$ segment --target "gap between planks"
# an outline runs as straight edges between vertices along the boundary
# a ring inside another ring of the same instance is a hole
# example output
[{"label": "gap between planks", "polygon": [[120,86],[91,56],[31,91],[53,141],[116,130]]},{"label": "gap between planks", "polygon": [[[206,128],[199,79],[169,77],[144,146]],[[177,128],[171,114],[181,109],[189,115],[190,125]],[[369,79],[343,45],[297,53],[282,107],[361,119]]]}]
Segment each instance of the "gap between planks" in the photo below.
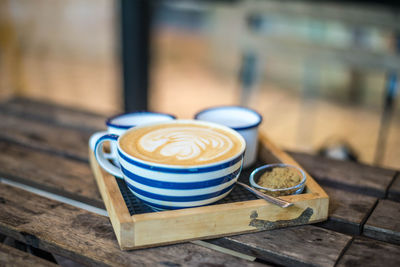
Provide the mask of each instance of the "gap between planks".
[{"label": "gap between planks", "polygon": [[[106,210],[89,205],[85,203],[81,202],[62,196],[52,193],[30,186],[20,183],[4,178],[0,177],[0,183],[6,184],[38,195],[70,205],[100,215],[108,217],[108,214]],[[240,258],[250,261],[254,261],[257,257],[250,256],[233,250],[216,245],[200,240],[196,240],[194,241],[190,241],[190,243],[204,247],[223,253]]]},{"label": "gap between planks", "polygon": [[385,195],[383,199],[389,199],[389,192],[392,186],[398,177],[400,178],[400,171],[396,171],[396,173],[394,175],[392,179],[385,190]]},{"label": "gap between planks", "polygon": [[334,266],[338,266],[337,265],[343,256],[350,247],[352,244],[355,238],[354,236],[352,237],[351,238],[346,245],[342,250],[335,262]]},{"label": "gap between planks", "polygon": [[361,220],[360,227],[360,237],[363,234],[364,230],[365,223],[366,223],[374,211],[377,206],[379,202],[380,198],[377,198],[374,204],[368,212],[362,221]]},{"label": "gap between planks", "polygon": [[364,227],[366,223],[371,216],[378,205],[379,201],[383,199],[387,199],[391,200],[388,197],[390,188],[396,179],[400,174],[399,172],[396,172],[392,178],[391,182],[390,182],[385,190],[385,196],[381,198],[377,198],[374,204],[360,224],[360,236],[362,235],[364,231]]}]

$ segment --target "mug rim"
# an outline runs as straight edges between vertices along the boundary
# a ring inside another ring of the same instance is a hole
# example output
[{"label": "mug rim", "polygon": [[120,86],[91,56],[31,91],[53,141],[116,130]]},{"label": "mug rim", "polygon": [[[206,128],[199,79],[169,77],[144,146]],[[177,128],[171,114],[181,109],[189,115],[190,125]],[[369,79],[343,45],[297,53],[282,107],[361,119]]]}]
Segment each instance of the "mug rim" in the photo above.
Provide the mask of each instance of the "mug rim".
[{"label": "mug rim", "polygon": [[249,125],[245,126],[237,127],[232,127],[226,126],[237,131],[249,129],[254,128],[260,125],[263,120],[263,119],[262,115],[255,110],[250,108],[238,105],[219,105],[221,106],[217,106],[206,108],[201,110],[195,114],[194,119],[199,120],[199,116],[207,112],[214,111],[222,109],[231,108],[236,108],[244,110],[252,113],[258,117],[258,121]]},{"label": "mug rim", "polygon": [[177,119],[175,118],[177,117],[171,114],[158,112],[146,111],[133,111],[135,112],[130,112],[117,114],[110,117],[106,119],[106,123],[105,121],[106,126],[121,129],[129,129],[133,127],[139,127],[136,125],[129,125],[131,126],[126,125],[122,125],[115,123],[112,122],[112,120],[116,119],[116,118],[128,115],[141,115],[146,114],[159,115],[163,115],[172,119],[173,120]]},{"label": "mug rim", "polygon": [[[117,144],[118,156],[129,160],[134,162],[128,162],[134,165],[143,165],[138,167],[140,167],[158,171],[168,172],[170,171],[176,173],[177,170],[181,170],[184,172],[188,170],[196,170],[196,173],[203,172],[207,172],[212,171],[213,168],[218,166],[215,170],[221,169],[220,166],[227,163],[235,164],[241,160],[245,151],[246,143],[243,137],[239,133],[232,129],[226,126],[216,123],[204,121],[194,120],[180,119],[176,120],[161,122],[156,122],[138,126],[132,128],[127,131],[118,137]],[[198,124],[220,128],[232,134],[237,137],[242,145],[242,147],[239,152],[232,156],[224,160],[212,163],[197,165],[181,165],[167,164],[157,163],[140,159],[129,154],[121,148],[120,141],[123,136],[129,132],[139,129],[156,125],[169,124],[184,124],[189,123]]]}]

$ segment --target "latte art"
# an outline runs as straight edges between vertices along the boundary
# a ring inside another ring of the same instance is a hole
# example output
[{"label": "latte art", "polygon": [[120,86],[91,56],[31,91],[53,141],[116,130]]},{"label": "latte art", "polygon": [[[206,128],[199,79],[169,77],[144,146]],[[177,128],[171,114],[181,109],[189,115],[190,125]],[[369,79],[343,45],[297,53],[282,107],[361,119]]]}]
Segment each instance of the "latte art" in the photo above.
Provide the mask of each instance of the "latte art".
[{"label": "latte art", "polygon": [[227,136],[212,130],[198,127],[173,127],[165,129],[159,129],[146,134],[139,139],[139,147],[144,150],[165,157],[173,157],[177,160],[192,160],[200,163],[212,160],[221,156],[229,152],[233,148],[233,143]]},{"label": "latte art", "polygon": [[168,124],[150,126],[132,130],[121,139],[120,144],[124,151],[131,155],[143,160],[157,163],[177,165],[202,165],[220,161],[231,157],[239,153],[243,146],[238,137],[227,131],[217,128],[195,124],[170,123]]}]

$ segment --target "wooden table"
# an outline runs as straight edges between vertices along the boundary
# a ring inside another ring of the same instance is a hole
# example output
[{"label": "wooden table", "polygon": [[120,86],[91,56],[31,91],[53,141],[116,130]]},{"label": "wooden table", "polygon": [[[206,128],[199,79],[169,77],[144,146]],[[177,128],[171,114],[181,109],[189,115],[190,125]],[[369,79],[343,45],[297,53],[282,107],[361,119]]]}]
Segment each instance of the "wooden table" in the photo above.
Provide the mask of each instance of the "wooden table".
[{"label": "wooden table", "polygon": [[[168,266],[194,265],[209,266],[279,265],[296,266],[374,266],[400,266],[400,177],[397,171],[348,162],[337,161],[298,153],[290,153],[324,187],[331,198],[329,220],[316,225],[308,225],[203,241],[132,251],[120,251],[108,217],[99,214],[104,213],[104,207],[88,164],[87,142],[90,134],[104,128],[105,117],[59,106],[22,99],[13,99],[0,105],[0,241],[15,240],[20,249],[0,243],[0,265],[52,265],[56,264],[38,256],[50,253],[63,264],[59,259],[69,259],[81,264],[94,265],[135,265]],[[234,256],[232,251],[240,252],[242,258]]]}]

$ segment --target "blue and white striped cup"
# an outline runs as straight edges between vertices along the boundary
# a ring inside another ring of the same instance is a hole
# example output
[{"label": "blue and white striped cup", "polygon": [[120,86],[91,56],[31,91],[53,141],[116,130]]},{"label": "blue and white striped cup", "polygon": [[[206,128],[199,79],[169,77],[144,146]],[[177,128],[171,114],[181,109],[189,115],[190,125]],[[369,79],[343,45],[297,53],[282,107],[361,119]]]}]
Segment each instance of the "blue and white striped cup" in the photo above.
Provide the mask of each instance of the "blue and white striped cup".
[{"label": "blue and white striped cup", "polygon": [[[242,136],[235,131],[225,126],[213,123],[190,120],[176,120],[172,121],[150,124],[136,127],[129,130],[121,136],[110,134],[106,134],[99,138],[95,146],[94,150],[97,161],[106,171],[115,176],[124,179],[128,187],[132,193],[146,204],[156,210],[175,209],[195,207],[210,204],[223,198],[229,194],[233,188],[241,172],[243,161],[243,156],[246,144]],[[183,124],[188,123],[209,126],[224,130],[237,137],[240,142],[241,147],[239,152],[231,157],[224,160],[209,164],[203,165],[183,166],[162,164],[144,161],[127,153],[121,148],[120,143],[121,138],[127,133],[148,126],[166,124]],[[119,167],[112,164],[105,158],[102,146],[104,141],[109,141],[116,144],[117,147]]]}]

